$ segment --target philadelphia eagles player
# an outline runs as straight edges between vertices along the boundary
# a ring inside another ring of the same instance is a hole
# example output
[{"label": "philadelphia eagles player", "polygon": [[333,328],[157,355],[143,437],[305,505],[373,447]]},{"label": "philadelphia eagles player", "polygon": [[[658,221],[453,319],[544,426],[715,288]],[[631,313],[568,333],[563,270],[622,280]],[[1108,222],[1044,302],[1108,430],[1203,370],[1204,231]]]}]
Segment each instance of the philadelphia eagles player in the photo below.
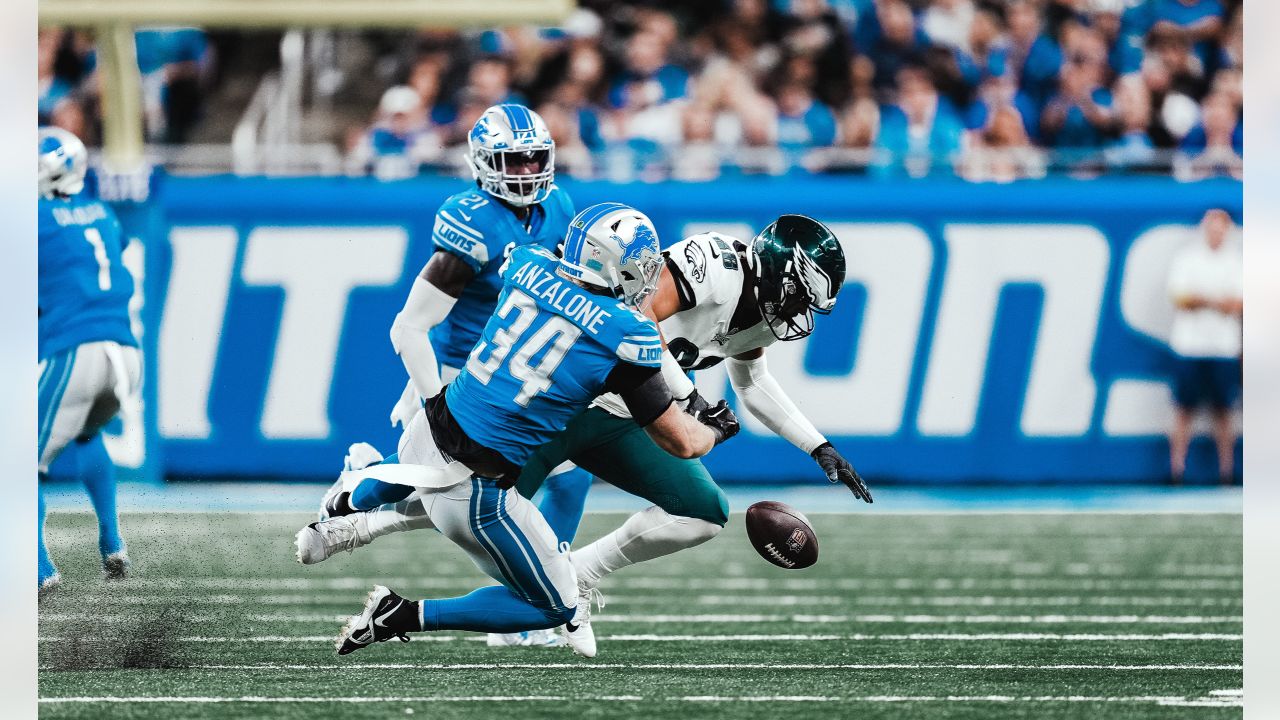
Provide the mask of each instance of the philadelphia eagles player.
[{"label": "philadelphia eagles player", "polygon": [[[764,350],[775,342],[802,339],[812,332],[815,314],[830,313],[845,275],[845,260],[839,241],[823,224],[804,216],[784,215],[760,232],[750,244],[722,234],[706,233],[688,238],[665,251],[665,269],[650,307],[667,342],[663,372],[674,394],[694,414],[706,407],[685,373],[727,361],[729,378],[742,404],[764,424],[814,458],[830,481],[844,483],[858,498],[871,503],[871,495],[856,471],[803,415],[767,370]],[[583,596],[595,588],[603,577],[626,566],[703,543],[716,535],[728,519],[728,500],[699,460],[672,458],[634,428],[623,405],[606,395],[526,460],[516,488],[527,498],[534,494],[550,469],[569,459],[610,483],[653,502],[654,506],[629,518],[620,529],[571,554]],[[302,562],[320,562],[339,550],[353,550],[384,534],[418,526],[414,519],[387,505],[370,513],[361,513],[326,522],[326,544],[310,548]]]}]

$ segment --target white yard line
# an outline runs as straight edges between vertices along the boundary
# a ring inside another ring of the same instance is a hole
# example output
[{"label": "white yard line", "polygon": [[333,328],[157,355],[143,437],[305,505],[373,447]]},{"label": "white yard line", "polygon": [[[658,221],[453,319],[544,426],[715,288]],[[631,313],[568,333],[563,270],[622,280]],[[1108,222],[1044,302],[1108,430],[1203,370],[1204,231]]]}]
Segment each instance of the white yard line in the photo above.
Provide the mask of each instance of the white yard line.
[{"label": "white yard line", "polygon": [[43,704],[161,703],[172,704],[205,704],[228,703],[265,704],[325,704],[418,703],[450,702],[455,703],[533,701],[566,702],[653,702],[658,701],[712,703],[759,702],[776,703],[863,703],[870,704],[893,703],[1022,703],[1035,704],[1058,703],[1104,703],[1157,704],[1167,706],[1203,706],[1238,707],[1243,705],[1243,698],[1218,699],[1177,696],[1022,696],[1000,695],[975,696],[825,696],[779,695],[646,697],[630,695],[608,696],[529,695],[525,696],[477,696],[299,697],[240,696],[236,697],[202,696],[135,696],[127,697],[105,696],[42,697],[38,701]]},{"label": "white yard line", "polygon": [[1239,664],[1181,664],[1159,665],[1073,664],[1017,664],[861,663],[674,663],[507,663],[362,663],[317,665],[272,663],[254,664],[215,664],[184,666],[185,669],[245,671],[250,670],[278,670],[287,671],[310,670],[509,670],[513,669],[544,670],[568,669],[577,670],[847,670],[912,670],[935,669],[974,670],[1094,670],[1117,671],[1240,671],[1244,667]]},{"label": "white yard line", "polygon": [[[980,624],[1051,625],[1070,624],[1093,625],[1135,624],[1190,625],[1243,623],[1240,615],[1209,616],[1127,615],[1016,615],[999,614],[969,615],[811,614],[605,614],[592,618],[595,623],[642,623],[753,624],[776,623],[825,624]],[[341,622],[350,615],[326,613],[260,613],[236,617],[252,622],[273,623]],[[132,623],[131,617],[105,618],[84,613],[66,613],[44,616],[49,621],[88,619],[93,618],[108,623],[114,619]],[[222,619],[215,615],[197,614],[190,619],[202,622],[212,622]]]},{"label": "white yard line", "polygon": [[[1125,642],[1174,641],[1241,641],[1244,635],[1236,633],[1093,634],[1026,633],[915,633],[911,634],[745,634],[701,635],[621,634],[600,636],[600,640],[614,642],[768,642],[791,641],[852,641],[865,642],[888,641],[946,641],[975,642],[1015,640],[1024,641],[1102,641]],[[279,644],[310,643],[334,643],[334,635],[291,636],[287,635],[268,636],[193,636],[176,638],[181,642],[204,643],[275,643]],[[423,633],[414,635],[415,640],[434,642],[449,642],[463,640],[483,642],[485,637],[472,635],[464,636]],[[68,639],[58,636],[40,636],[40,642],[62,642]]]},{"label": "white yard line", "polygon": [[[891,576],[866,576],[854,578],[684,578],[651,576],[621,577],[610,581],[606,590],[633,589],[646,590],[856,590],[879,589],[916,590],[1041,590],[1058,591],[1241,590],[1242,584],[1238,570],[1226,576],[1198,577],[1183,576],[1146,578],[1053,576],[1033,577],[956,577],[914,578]],[[442,576],[438,573],[428,577],[258,578],[228,577],[169,579],[139,577],[130,580],[131,588],[187,590],[194,589],[214,589],[225,593],[270,590],[308,591],[321,589],[366,591],[375,584],[407,588],[471,588],[487,581],[471,575]]]}]

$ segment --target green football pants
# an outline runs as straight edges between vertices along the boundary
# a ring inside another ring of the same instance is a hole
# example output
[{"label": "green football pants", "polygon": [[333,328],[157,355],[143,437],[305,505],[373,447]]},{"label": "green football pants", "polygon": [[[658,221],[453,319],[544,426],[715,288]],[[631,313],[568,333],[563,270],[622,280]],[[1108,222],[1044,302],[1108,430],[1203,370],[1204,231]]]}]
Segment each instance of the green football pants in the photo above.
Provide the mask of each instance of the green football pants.
[{"label": "green football pants", "polygon": [[632,419],[613,416],[603,409],[592,407],[575,417],[562,433],[536,451],[525,464],[516,486],[521,495],[530,499],[541,486],[549,471],[568,460],[594,475],[627,492],[650,501],[671,515],[696,518],[723,526],[728,520],[728,500],[699,459],[678,459],[657,446]]}]

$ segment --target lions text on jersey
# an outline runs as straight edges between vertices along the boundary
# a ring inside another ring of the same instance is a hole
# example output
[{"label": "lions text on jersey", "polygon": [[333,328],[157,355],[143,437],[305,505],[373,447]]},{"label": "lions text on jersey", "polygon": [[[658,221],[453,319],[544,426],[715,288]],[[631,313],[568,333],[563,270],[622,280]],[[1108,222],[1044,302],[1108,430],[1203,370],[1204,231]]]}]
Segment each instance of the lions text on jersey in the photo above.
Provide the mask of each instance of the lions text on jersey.
[{"label": "lions text on jersey", "polygon": [[128,306],[134,290],[133,278],[120,259],[127,241],[114,214],[104,203],[81,194],[65,198],[40,198],[38,202],[38,352],[40,360],[88,342],[111,341],[127,346],[138,346],[130,325]]},{"label": "lions text on jersey", "polygon": [[510,462],[521,466],[535,448],[549,440],[603,391],[608,375],[620,361],[646,367],[660,367],[662,347],[655,323],[613,298],[592,294],[557,274],[558,260],[542,247],[515,248],[500,274],[505,283],[497,308],[459,378],[447,388],[446,400],[461,428],[475,441],[502,454]]},{"label": "lions text on jersey", "polygon": [[530,217],[528,225],[490,195],[475,188],[453,195],[442,204],[436,215],[432,238],[435,248],[459,255],[477,274],[467,285],[446,319],[431,331],[430,338],[440,365],[456,368],[462,367],[490,317],[503,284],[498,272],[505,257],[513,248],[531,244],[554,250],[561,241],[575,211],[567,193],[553,185],[545,202],[529,208]]}]

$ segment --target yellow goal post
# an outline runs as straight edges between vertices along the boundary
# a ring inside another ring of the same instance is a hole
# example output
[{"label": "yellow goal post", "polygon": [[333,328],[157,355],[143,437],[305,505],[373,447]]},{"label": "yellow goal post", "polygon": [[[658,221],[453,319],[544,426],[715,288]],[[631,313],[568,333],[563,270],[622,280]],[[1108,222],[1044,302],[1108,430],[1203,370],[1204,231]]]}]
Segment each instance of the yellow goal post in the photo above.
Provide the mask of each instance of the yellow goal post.
[{"label": "yellow goal post", "polygon": [[97,40],[103,89],[103,144],[105,164],[113,172],[128,172],[142,166],[144,156],[141,81],[136,60],[133,32],[136,26],[179,25],[206,28],[340,27],[361,28],[459,28],[558,23],[576,8],[575,0],[488,0],[481,2],[462,0],[39,0],[39,21],[42,26],[91,27]]}]

